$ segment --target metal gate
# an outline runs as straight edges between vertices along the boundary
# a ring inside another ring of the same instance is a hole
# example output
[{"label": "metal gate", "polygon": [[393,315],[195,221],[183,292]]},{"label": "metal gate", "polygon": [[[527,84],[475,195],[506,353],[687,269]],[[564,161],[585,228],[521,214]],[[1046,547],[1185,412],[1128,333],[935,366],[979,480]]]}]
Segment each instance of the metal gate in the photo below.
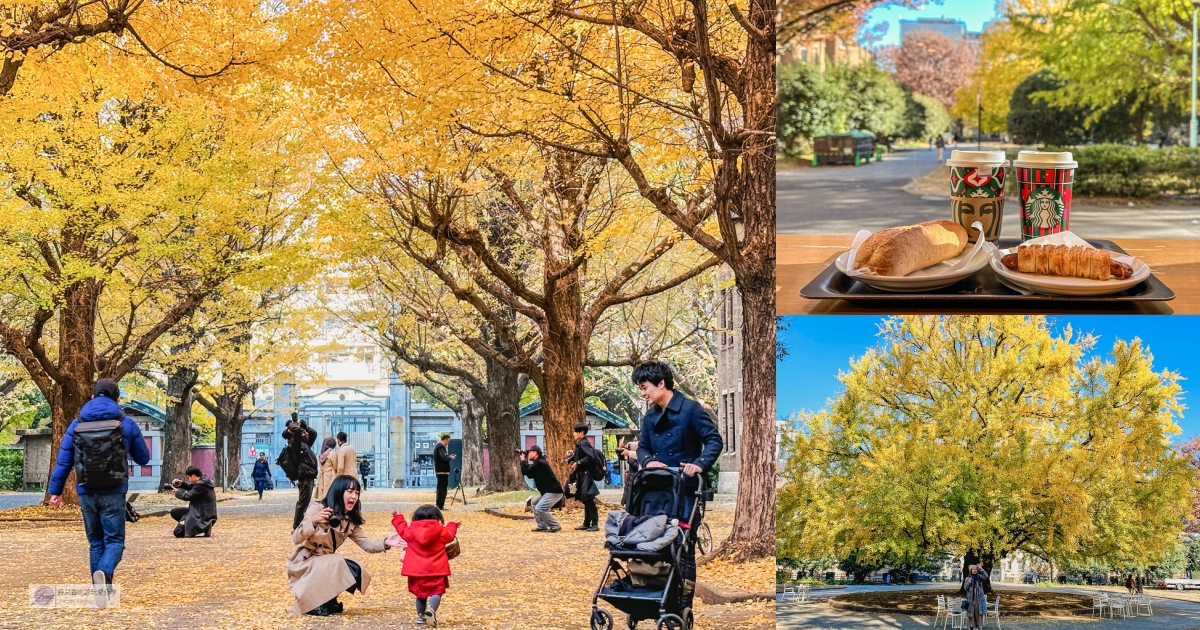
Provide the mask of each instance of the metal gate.
[{"label": "metal gate", "polygon": [[[386,448],[389,428],[386,411],[377,408],[357,407],[358,408],[318,409],[310,409],[309,413],[315,412],[319,414],[328,430],[327,436],[334,437],[340,432],[347,433],[347,442],[355,448],[360,464],[365,458],[370,464],[369,487],[384,487],[389,477]],[[362,478],[356,465],[355,475]]]}]

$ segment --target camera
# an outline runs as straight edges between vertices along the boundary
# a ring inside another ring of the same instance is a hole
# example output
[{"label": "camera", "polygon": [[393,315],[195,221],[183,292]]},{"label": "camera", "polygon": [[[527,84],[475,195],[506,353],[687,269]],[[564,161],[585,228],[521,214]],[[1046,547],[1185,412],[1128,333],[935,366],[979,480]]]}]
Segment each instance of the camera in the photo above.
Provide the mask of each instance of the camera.
[{"label": "camera", "polygon": [[164,484],[162,488],[165,491],[172,491],[176,489],[172,484]]},{"label": "camera", "polygon": [[518,455],[522,455],[526,454],[526,451],[521,449],[516,449],[514,452]]},{"label": "camera", "polygon": [[336,529],[340,527],[342,523],[342,516],[335,512],[328,517],[327,522],[330,528]]}]

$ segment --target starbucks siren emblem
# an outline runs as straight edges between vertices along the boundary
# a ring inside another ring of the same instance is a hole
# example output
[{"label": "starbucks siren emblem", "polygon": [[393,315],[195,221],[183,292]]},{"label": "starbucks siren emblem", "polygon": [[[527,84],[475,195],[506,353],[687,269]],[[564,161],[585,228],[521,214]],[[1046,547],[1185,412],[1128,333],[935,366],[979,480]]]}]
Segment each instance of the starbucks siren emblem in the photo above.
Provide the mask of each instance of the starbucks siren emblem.
[{"label": "starbucks siren emblem", "polygon": [[1038,190],[1029,196],[1025,204],[1027,220],[1031,226],[1047,229],[1057,227],[1061,222],[1065,209],[1061,195],[1053,189],[1044,188]]}]

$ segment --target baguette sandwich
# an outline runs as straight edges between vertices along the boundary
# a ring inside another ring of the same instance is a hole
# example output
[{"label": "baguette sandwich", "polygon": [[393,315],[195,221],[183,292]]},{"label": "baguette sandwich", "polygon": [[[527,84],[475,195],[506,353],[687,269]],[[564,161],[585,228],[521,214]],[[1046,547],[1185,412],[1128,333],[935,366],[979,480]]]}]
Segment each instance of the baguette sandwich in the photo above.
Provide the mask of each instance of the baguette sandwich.
[{"label": "baguette sandwich", "polygon": [[860,246],[855,256],[854,269],[866,269],[877,275],[899,277],[951,258],[961,253],[968,243],[967,230],[956,222],[947,220],[934,220],[915,225],[884,229],[871,235]]}]

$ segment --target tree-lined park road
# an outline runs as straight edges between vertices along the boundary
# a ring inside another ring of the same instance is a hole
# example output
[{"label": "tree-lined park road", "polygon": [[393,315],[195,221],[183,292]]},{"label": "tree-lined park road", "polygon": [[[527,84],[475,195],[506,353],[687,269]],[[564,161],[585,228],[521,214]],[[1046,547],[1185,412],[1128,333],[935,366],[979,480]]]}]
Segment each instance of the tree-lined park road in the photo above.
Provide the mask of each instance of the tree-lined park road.
[{"label": "tree-lined park road", "polygon": [[36,504],[42,501],[44,497],[44,493],[40,492],[5,492],[0,494],[0,510],[22,507]]},{"label": "tree-lined park road", "polygon": [[[887,154],[882,162],[874,162],[857,167],[847,166],[797,167],[778,170],[777,178],[777,229],[779,233],[853,234],[862,229],[876,230],[941,218],[951,218],[949,197],[910,194],[902,188],[938,166],[935,152],[924,148]],[[1090,204],[1080,197],[1074,204],[1071,216],[1072,231],[1091,239],[1136,238],[1200,239],[1200,206],[1105,206]],[[1010,200],[1006,205],[1001,234],[1007,237],[1019,237],[1018,206]]]},{"label": "tree-lined park road", "polygon": [[[812,601],[802,604],[777,602],[777,628],[825,630],[912,630],[933,628],[933,617],[874,614],[832,609],[823,602],[832,595],[882,590],[944,589],[953,585],[943,582],[918,585],[888,586],[849,586],[837,589],[821,589],[812,591]],[[1001,622],[1006,630],[1043,630],[1085,627],[1101,629],[1108,627],[1119,628],[1153,628],[1157,630],[1200,630],[1200,604],[1156,597],[1154,591],[1146,591],[1152,597],[1153,617],[1144,616],[1098,622],[1092,617],[1067,618],[1010,617],[1004,615],[1004,591],[1022,587],[1002,584],[995,587],[1001,598]],[[1090,595],[1096,593],[1095,589],[1072,587],[1041,588],[1049,591],[1068,592]]]}]

